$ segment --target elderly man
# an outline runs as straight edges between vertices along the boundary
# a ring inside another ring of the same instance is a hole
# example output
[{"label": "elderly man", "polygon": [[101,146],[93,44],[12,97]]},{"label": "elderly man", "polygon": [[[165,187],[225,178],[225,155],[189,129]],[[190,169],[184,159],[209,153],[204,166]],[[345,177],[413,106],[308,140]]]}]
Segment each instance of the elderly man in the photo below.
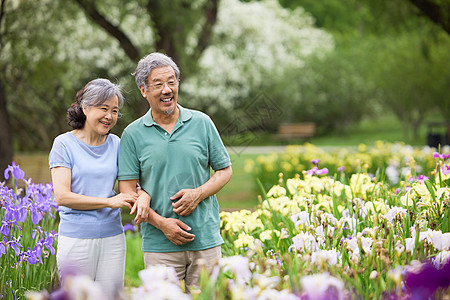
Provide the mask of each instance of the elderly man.
[{"label": "elderly man", "polygon": [[[146,267],[159,264],[174,267],[180,280],[184,280],[187,287],[197,285],[200,272],[203,266],[210,270],[221,256],[221,243],[219,209],[216,193],[230,180],[232,173],[230,158],[212,121],[205,113],[185,108],[177,103],[180,73],[179,69],[170,57],[160,53],[151,53],[140,60],[134,73],[137,85],[142,95],[150,105],[150,110],[143,116],[126,127],[121,138],[119,160],[119,188],[121,192],[136,192],[137,182],[144,191],[133,207],[132,213],[136,212],[136,223],[141,223],[143,238],[142,247]],[[215,171],[211,177],[211,168]]]}]

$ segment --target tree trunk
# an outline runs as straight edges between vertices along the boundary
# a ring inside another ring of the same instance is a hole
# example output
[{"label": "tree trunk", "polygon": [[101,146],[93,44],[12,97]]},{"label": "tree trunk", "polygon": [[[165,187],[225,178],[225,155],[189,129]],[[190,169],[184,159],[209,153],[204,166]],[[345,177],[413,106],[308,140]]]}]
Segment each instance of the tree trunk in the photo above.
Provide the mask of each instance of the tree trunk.
[{"label": "tree trunk", "polygon": [[3,81],[0,78],[0,181],[4,180],[4,171],[8,165],[12,163],[14,151],[13,149],[11,129],[9,119],[9,115],[7,109],[6,93],[5,92]]},{"label": "tree trunk", "polygon": [[412,4],[416,6],[421,12],[433,22],[439,26],[447,32],[447,34],[450,34],[450,3],[445,1],[440,2],[429,0],[409,0]]}]

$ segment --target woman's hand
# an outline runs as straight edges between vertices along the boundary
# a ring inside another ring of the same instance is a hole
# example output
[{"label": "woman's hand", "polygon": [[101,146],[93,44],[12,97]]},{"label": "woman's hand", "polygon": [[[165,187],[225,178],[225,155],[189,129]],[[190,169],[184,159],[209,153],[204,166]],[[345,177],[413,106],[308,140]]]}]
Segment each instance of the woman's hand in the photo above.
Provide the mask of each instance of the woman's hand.
[{"label": "woman's hand", "polygon": [[132,209],[132,204],[134,204],[138,198],[138,194],[134,193],[121,193],[117,195],[109,198],[108,199],[108,207],[113,208],[120,208],[124,206],[126,206],[131,209]]}]

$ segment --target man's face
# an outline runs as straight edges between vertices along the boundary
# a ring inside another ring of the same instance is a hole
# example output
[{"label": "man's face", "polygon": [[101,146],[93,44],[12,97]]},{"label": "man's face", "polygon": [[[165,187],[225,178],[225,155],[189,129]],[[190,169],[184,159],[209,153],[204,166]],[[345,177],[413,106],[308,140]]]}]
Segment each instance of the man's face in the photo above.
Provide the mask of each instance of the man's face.
[{"label": "man's face", "polygon": [[168,66],[164,66],[152,70],[147,79],[147,91],[144,86],[139,86],[142,96],[146,98],[150,105],[153,117],[163,115],[172,115],[175,111],[177,106],[178,84],[175,73],[172,67]]}]

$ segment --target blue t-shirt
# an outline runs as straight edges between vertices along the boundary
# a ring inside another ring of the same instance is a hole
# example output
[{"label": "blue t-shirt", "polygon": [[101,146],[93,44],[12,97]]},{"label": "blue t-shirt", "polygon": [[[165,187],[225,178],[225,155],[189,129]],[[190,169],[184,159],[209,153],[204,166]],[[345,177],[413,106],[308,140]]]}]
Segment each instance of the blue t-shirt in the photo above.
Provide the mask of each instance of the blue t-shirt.
[{"label": "blue t-shirt", "polygon": [[[103,144],[98,146],[92,146],[83,142],[70,132],[67,132],[55,138],[49,157],[49,163],[50,169],[56,167],[65,167],[71,169],[71,192],[88,196],[109,198],[115,195],[114,186],[117,178],[119,145],[120,141],[119,137],[113,134],[109,134]],[[121,222],[120,209],[105,208],[89,210],[77,210],[62,206],[59,206],[60,223],[59,226],[59,234],[63,236],[75,238],[103,238],[117,235],[124,232]]]}]

